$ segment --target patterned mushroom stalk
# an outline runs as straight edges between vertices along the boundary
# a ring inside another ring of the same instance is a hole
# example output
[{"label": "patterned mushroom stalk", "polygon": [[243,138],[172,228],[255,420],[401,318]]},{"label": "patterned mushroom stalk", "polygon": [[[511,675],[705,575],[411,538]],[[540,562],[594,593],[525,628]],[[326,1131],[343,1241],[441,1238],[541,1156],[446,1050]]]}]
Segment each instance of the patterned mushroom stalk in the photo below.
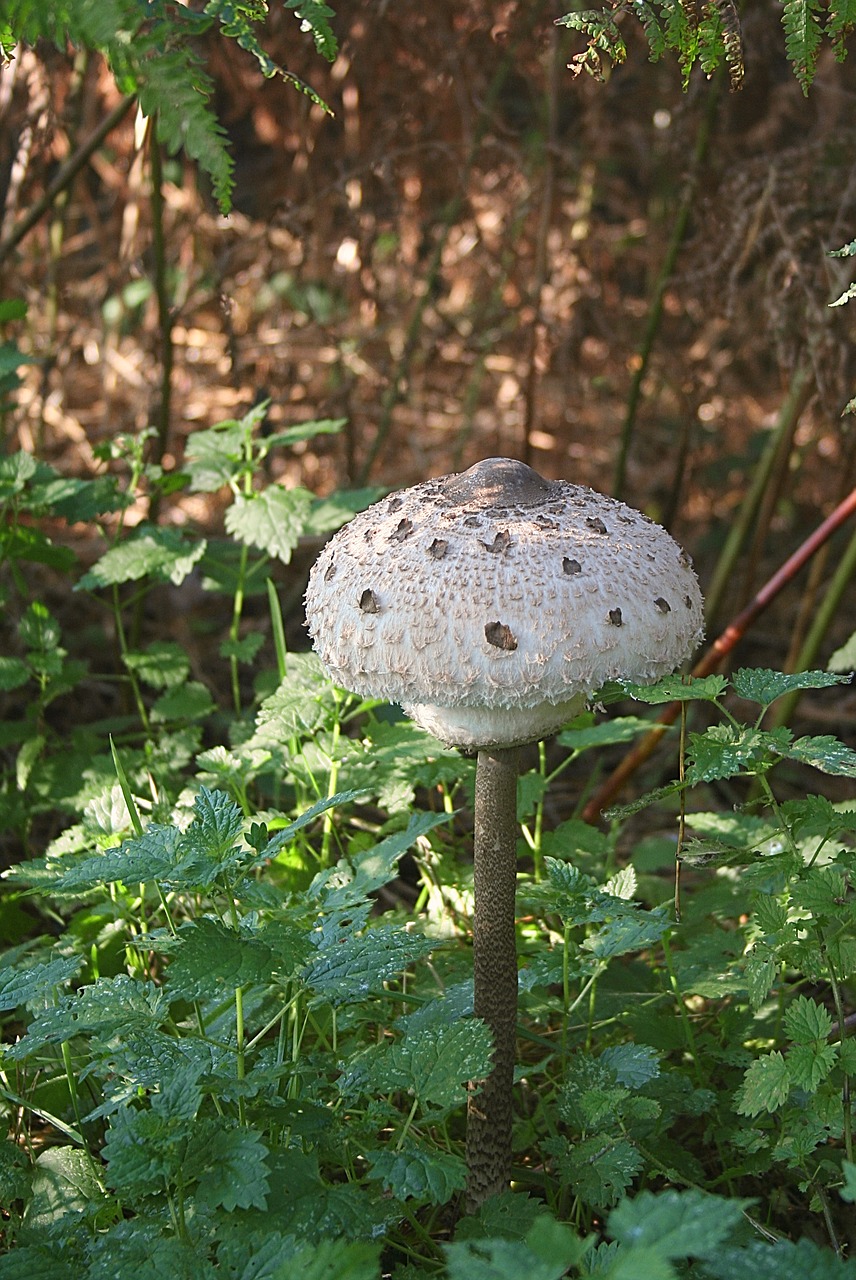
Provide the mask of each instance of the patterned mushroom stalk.
[{"label": "patterned mushroom stalk", "polygon": [[608,680],[653,681],[684,663],[702,636],[702,598],[690,560],[665,530],[623,503],[572,483],[546,480],[520,461],[496,458],[391,495],[361,513],[332,538],[313,567],[306,596],[307,623],[320,659],[336,683],[359,694],[399,703],[408,715],[446,744],[477,751],[474,861],[475,909],[473,926],[475,1013],[489,1024],[494,1038],[493,1070],[486,1081],[471,1090],[467,1122],[468,1206],[472,1209],[508,1184],[511,1168],[512,1086],[516,1044],[517,970],[515,931],[517,747],[554,733],[582,710],[593,693]]}]

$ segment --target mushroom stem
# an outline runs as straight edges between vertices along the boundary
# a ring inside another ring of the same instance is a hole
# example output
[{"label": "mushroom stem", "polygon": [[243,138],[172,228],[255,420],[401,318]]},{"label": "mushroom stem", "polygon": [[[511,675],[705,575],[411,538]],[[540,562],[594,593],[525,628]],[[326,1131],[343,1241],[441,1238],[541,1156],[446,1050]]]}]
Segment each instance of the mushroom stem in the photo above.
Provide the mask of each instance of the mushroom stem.
[{"label": "mushroom stem", "polygon": [[515,1060],[518,983],[515,926],[518,748],[485,748],[478,752],[475,795],[473,960],[474,966],[474,1013],[488,1024],[494,1039],[493,1067],[483,1085],[469,1094],[466,1142],[468,1171],[467,1210],[472,1213],[490,1196],[506,1189],[510,1179],[512,1151],[512,1091]]}]

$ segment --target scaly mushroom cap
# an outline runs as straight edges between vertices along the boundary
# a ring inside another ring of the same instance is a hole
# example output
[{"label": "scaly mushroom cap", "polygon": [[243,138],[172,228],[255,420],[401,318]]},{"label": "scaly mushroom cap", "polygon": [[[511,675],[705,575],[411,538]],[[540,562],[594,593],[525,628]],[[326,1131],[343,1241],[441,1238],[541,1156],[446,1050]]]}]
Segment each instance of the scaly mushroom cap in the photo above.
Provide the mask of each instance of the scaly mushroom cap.
[{"label": "scaly mushroom cap", "polygon": [[547,481],[521,462],[489,458],[464,472],[435,479],[391,495],[356,516],[330,540],[311,571],[306,598],[307,622],[317,651],[335,683],[361,694],[400,703],[411,717],[447,744],[468,747],[511,746],[545,737],[575,716],[604,681],[621,678],[642,684],[672,671],[688,657],[702,636],[702,598],[689,558],[664,529],[619,501],[565,481]]}]

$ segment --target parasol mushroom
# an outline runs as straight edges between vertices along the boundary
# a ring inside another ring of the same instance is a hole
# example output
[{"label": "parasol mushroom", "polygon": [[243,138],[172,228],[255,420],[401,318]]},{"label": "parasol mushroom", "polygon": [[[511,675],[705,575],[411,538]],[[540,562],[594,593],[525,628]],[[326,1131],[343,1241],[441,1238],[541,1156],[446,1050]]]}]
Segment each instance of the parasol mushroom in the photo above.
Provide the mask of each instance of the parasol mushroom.
[{"label": "parasol mushroom", "polygon": [[494,1041],[493,1067],[487,1079],[470,1093],[467,1118],[468,1206],[472,1209],[508,1185],[511,1168],[512,1086],[516,1052],[517,968],[515,925],[518,748],[558,730],[582,710],[593,693],[608,680],[651,681],[676,669],[689,655],[702,634],[702,597],[689,559],[664,529],[619,501],[565,481],[548,481],[517,460],[490,458],[461,473],[433,479],[387,497],[360,513],[331,539],[312,568],[306,598],[307,623],[321,661],[337,684],[361,694],[399,703],[408,715],[446,744],[477,751],[474,857],[474,1012],[490,1026]]}]

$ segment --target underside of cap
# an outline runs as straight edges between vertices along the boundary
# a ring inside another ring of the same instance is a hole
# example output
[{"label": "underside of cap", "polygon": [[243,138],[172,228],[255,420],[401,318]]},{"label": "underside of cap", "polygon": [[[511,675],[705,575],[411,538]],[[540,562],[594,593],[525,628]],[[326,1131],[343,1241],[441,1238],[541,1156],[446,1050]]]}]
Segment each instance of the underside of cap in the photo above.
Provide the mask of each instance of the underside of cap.
[{"label": "underside of cap", "polygon": [[688,558],[665,530],[625,504],[565,481],[546,481],[530,468],[509,459],[489,459],[464,473],[433,480],[387,497],[354,518],[327,545],[312,570],[306,597],[307,622],[319,655],[336,683],[359,693],[400,703],[417,720],[444,741],[465,746],[510,745],[545,737],[577,714],[586,699],[608,680],[650,681],[677,668],[689,655],[702,634],[702,598]]},{"label": "underside of cap", "polygon": [[564,702],[556,704],[543,703],[530,707],[505,708],[471,705],[467,706],[445,707],[432,704],[404,704],[403,709],[416,723],[447,745],[467,749],[520,746],[549,736],[565,726],[585,709],[587,698],[580,694]]}]

